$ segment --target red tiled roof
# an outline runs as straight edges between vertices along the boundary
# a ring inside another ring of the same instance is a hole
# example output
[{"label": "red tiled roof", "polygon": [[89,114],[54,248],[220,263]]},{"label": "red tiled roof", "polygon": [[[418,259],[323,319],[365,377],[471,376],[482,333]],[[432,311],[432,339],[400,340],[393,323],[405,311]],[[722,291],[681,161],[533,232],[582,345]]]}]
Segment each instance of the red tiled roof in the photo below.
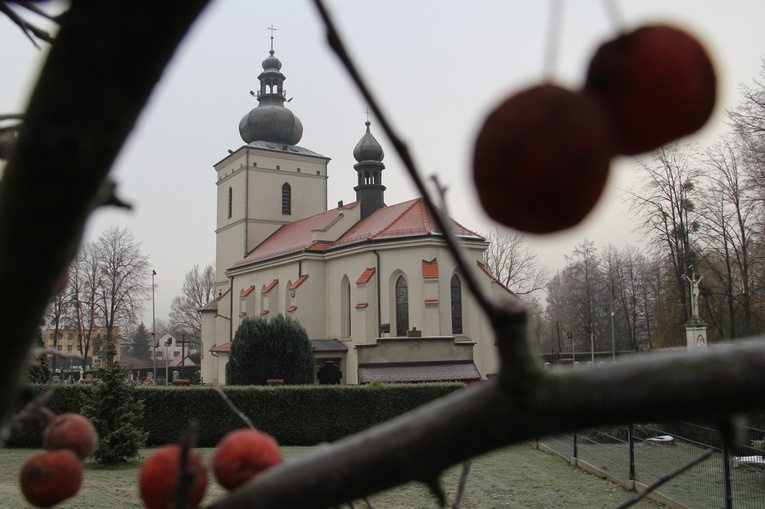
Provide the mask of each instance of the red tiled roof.
[{"label": "red tiled roof", "polygon": [[279,280],[275,279],[265,287],[261,293],[264,295],[267,294],[278,284]]},{"label": "red tiled roof", "polygon": [[297,310],[297,306],[290,306],[287,310],[287,312],[293,312]]},{"label": "red tiled roof", "polygon": [[243,317],[247,315],[247,313],[245,312],[240,312],[238,316],[241,317]]},{"label": "red tiled roof", "polygon": [[317,230],[324,230],[334,222],[340,215],[342,208],[334,208],[325,212],[284,225],[259,245],[242,260],[233,265],[237,266],[246,264],[256,261],[305,250],[315,250],[322,251],[331,246],[331,242],[320,242],[314,241],[313,232]]},{"label": "red tiled roof", "polygon": [[425,300],[424,303],[426,305],[437,305],[441,302],[437,299],[433,299],[431,300]]},{"label": "red tiled roof", "polygon": [[247,297],[251,292],[255,290],[255,286],[253,285],[241,292],[240,297]]},{"label": "red tiled roof", "polygon": [[260,315],[265,315],[269,314],[269,310],[264,310],[260,312]]},{"label": "red tiled roof", "polygon": [[230,352],[231,348],[231,344],[232,343],[228,342],[220,345],[213,345],[211,349],[209,350],[212,352]]},{"label": "red tiled roof", "polygon": [[438,266],[438,262],[435,257],[433,260],[429,262],[425,260],[422,260],[422,273],[423,279],[438,279],[439,275]]},{"label": "red tiled roof", "polygon": [[[441,235],[426,207],[422,197],[408,201],[381,208],[357,223],[335,241],[314,241],[313,231],[326,229],[338,219],[343,209],[349,208],[352,204],[337,208],[284,225],[264,241],[242,260],[235,263],[235,267],[280,256],[306,251],[324,252],[328,249],[370,241],[381,240],[390,240],[431,235]],[[483,237],[452,220],[454,231],[458,237],[481,240]]]},{"label": "red tiled roof", "polygon": [[369,304],[367,303],[360,303],[355,306],[356,309],[363,309],[367,308]]},{"label": "red tiled roof", "polygon": [[366,268],[359,277],[356,282],[357,286],[359,284],[365,284],[369,282],[374,274],[375,274],[376,270],[375,268]]},{"label": "red tiled roof", "polygon": [[293,290],[298,288],[301,284],[307,280],[309,276],[308,275],[304,275],[299,278],[290,286],[289,286],[288,290]]}]

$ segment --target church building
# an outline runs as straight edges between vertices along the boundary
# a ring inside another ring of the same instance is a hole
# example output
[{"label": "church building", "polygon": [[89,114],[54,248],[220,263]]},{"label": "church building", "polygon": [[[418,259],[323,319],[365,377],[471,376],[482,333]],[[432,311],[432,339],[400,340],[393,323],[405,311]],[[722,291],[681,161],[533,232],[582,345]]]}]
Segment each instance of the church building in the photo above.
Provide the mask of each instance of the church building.
[{"label": "church building", "polygon": [[[293,316],[306,330],[314,350],[316,383],[362,384],[372,382],[476,381],[499,370],[491,327],[473,299],[421,197],[389,206],[385,202],[383,150],[371,132],[370,121],[352,152],[356,161],[355,201],[327,210],[328,157],[298,145],[304,128],[292,111],[285,107],[284,74],[272,46],[269,57],[262,62],[263,71],[259,76],[258,105],[241,119],[238,130],[245,144],[214,165],[217,176],[216,298],[202,309],[202,382],[225,385],[225,368],[233,339],[241,321],[251,317]],[[481,264],[487,243],[483,237],[453,221],[454,230],[466,249],[480,281],[496,293],[510,292],[495,280]],[[336,185],[351,187],[351,182],[340,181]]]}]

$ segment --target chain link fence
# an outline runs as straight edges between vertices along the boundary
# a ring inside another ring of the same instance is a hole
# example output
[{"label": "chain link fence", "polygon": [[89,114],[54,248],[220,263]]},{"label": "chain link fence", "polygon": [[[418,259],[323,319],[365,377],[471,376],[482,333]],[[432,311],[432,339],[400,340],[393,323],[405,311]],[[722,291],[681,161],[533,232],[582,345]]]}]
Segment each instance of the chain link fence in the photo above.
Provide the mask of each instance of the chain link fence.
[{"label": "chain link fence", "polygon": [[688,508],[765,509],[765,423],[762,417],[751,417],[748,425],[740,428],[740,437],[731,444],[725,444],[719,431],[708,426],[684,422],[659,425],[648,424],[621,426],[588,430],[541,439],[537,443],[539,448],[562,456],[581,468],[619,483],[631,490],[642,491],[649,485],[674,474],[708,451],[712,454],[703,461],[689,468],[655,489],[649,497],[673,508]]}]

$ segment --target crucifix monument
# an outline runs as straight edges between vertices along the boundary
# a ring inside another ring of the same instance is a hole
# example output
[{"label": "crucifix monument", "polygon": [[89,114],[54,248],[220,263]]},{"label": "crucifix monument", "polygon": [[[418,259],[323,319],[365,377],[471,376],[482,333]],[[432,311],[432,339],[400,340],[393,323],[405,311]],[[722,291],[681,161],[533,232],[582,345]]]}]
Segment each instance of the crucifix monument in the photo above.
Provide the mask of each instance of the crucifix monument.
[{"label": "crucifix monument", "polygon": [[687,350],[703,349],[707,347],[707,324],[699,317],[699,285],[702,279],[702,275],[696,275],[695,271],[689,276],[685,276],[690,283],[691,297],[691,318],[685,323],[687,344]]}]

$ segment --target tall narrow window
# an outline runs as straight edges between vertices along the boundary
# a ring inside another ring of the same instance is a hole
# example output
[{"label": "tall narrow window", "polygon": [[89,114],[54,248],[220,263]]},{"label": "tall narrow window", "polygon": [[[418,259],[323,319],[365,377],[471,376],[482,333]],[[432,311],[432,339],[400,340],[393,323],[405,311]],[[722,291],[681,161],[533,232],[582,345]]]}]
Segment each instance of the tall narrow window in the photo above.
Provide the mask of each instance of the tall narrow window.
[{"label": "tall narrow window", "polygon": [[229,220],[232,216],[233,193],[233,192],[231,187],[229,187],[228,190],[228,216]]},{"label": "tall narrow window", "polygon": [[288,183],[284,183],[282,187],[282,215],[291,215],[291,187]]},{"label": "tall narrow window", "polygon": [[409,328],[408,311],[408,287],[407,282],[403,276],[399,276],[395,283],[396,301],[396,335],[400,337],[406,336]]},{"label": "tall narrow window", "polygon": [[451,279],[450,288],[451,286],[451,310],[452,330],[452,334],[463,334],[462,302],[461,281],[455,273]]}]

